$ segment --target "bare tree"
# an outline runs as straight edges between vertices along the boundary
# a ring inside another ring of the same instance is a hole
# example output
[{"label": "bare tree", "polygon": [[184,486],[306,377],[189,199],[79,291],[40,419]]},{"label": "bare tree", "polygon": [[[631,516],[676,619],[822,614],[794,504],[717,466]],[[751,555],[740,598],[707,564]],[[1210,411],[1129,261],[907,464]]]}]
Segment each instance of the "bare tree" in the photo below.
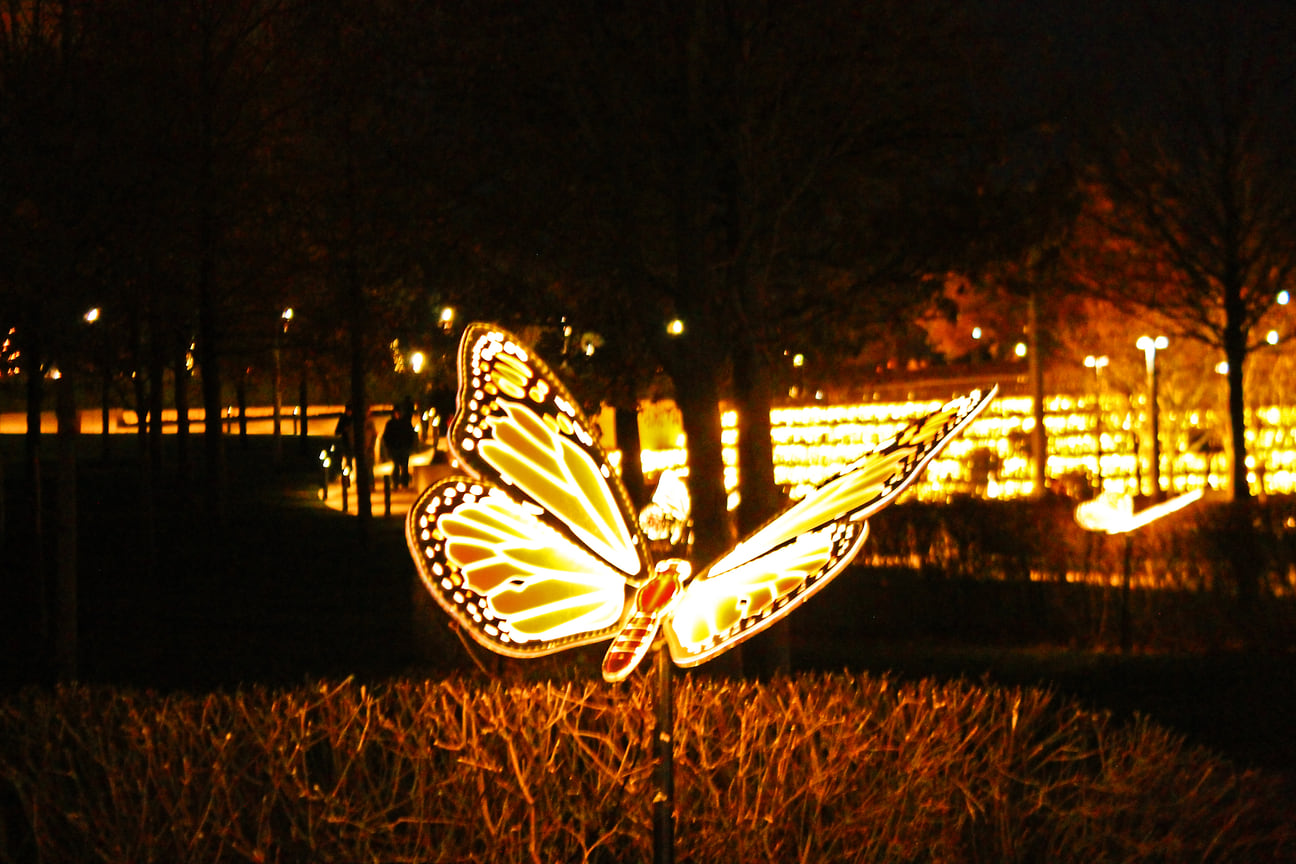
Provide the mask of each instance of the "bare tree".
[{"label": "bare tree", "polygon": [[[1289,157],[1296,142],[1296,64],[1289,49],[1296,34],[1296,19],[1288,3],[1235,4],[1202,0],[1198,2],[1152,4],[1135,24],[1141,39],[1109,104],[1113,122],[1099,126],[1092,153],[1094,192],[1085,219],[1090,286],[1111,299],[1155,312],[1182,336],[1219,349],[1228,365],[1228,412],[1231,437],[1231,484],[1237,530],[1249,526],[1250,490],[1246,460],[1244,373],[1251,352],[1262,345],[1271,326],[1291,335],[1292,322],[1273,323],[1278,297],[1296,288],[1296,166]],[[1237,561],[1239,586],[1245,595],[1254,586],[1258,562]]]}]

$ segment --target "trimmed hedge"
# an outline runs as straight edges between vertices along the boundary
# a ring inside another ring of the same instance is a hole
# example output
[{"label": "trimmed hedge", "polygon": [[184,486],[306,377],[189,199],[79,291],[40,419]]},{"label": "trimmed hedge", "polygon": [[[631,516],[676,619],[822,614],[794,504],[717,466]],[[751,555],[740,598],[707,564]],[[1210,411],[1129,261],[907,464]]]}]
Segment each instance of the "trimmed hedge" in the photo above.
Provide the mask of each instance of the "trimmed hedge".
[{"label": "trimmed hedge", "polygon": [[[891,506],[870,517],[871,533],[860,558],[920,568],[935,578],[967,578],[1014,581],[1032,578],[1059,581],[1080,576],[1117,581],[1123,572],[1126,537],[1084,531],[1074,520],[1076,501],[1051,495],[1043,499],[988,500],[961,496],[944,503],[909,501]],[[1229,503],[1208,499],[1127,535],[1133,550],[1132,580],[1136,588],[1174,589],[1232,594],[1237,590],[1229,571],[1229,552],[1239,541],[1229,525]],[[1260,589],[1263,594],[1289,596],[1296,592],[1296,497],[1270,496],[1256,504],[1248,540],[1262,576]]]},{"label": "trimmed hedge", "polygon": [[[284,690],[254,688],[227,693],[169,694],[77,686],[18,694],[0,701],[0,856],[56,862],[398,861],[565,862],[645,861],[650,858],[652,679],[640,677],[616,688],[593,682],[517,685],[463,681],[395,681],[371,688],[348,681]],[[739,684],[686,675],[676,689],[677,856],[680,861],[949,862],[1292,861],[1296,830],[1277,777],[1241,770],[1144,719],[1122,724],[1042,691],[835,675]]]}]

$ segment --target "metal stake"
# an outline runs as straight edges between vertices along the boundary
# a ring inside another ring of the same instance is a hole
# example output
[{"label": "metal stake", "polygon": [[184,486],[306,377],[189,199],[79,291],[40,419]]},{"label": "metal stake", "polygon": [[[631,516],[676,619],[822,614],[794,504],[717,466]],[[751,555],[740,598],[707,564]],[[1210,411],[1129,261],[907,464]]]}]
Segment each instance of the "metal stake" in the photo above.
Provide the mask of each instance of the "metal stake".
[{"label": "metal stake", "polygon": [[673,864],[674,860],[673,688],[672,675],[673,664],[664,646],[656,649],[655,664],[657,692],[655,710],[655,739],[656,761],[654,774],[656,787],[653,802],[653,864]]}]

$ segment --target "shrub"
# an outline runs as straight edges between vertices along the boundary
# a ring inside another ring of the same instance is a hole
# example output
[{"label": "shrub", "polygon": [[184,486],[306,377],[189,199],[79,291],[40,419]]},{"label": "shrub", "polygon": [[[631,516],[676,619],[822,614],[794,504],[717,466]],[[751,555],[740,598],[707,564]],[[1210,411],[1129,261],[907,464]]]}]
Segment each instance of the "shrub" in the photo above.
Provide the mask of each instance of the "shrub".
[{"label": "shrub", "polygon": [[[387,861],[578,862],[642,861],[650,859],[652,679],[640,678],[617,688],[591,682],[504,685],[450,681],[321,684],[287,691],[256,688],[200,696],[76,686],[17,694],[0,703],[0,782],[14,800],[0,851],[16,857],[25,834],[42,861]],[[781,678],[765,684],[729,683],[690,675],[676,689],[677,853],[680,861],[1233,861],[1288,860],[1296,834],[1273,776],[1242,771],[1144,720],[1124,724],[1061,701],[1048,691],[840,676]]]}]

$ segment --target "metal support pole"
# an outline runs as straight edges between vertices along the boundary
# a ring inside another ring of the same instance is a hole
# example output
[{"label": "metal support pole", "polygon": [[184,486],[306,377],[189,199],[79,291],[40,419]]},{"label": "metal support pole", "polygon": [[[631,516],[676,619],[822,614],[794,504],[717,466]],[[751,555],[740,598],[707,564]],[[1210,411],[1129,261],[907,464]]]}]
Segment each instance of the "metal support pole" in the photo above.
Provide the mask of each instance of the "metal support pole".
[{"label": "metal support pole", "polygon": [[1159,415],[1158,392],[1158,377],[1155,362],[1155,353],[1148,367],[1148,375],[1150,398],[1151,432],[1151,440],[1152,450],[1150,462],[1151,497],[1153,501],[1159,501],[1163,498],[1160,486],[1160,468]]},{"label": "metal support pole", "polygon": [[656,753],[656,763],[654,772],[655,788],[653,803],[653,864],[674,864],[674,854],[673,689],[673,665],[665,646],[656,649],[655,666],[657,692],[656,696],[654,737]]},{"label": "metal support pole", "polygon": [[390,475],[384,475],[383,479],[384,497],[384,516],[388,518],[391,514],[392,484]]},{"label": "metal support pole", "polygon": [[275,336],[273,350],[273,384],[274,388],[273,401],[273,416],[272,431],[274,442],[274,459],[276,464],[282,461],[282,428],[281,424],[282,404],[281,347],[280,349],[281,335],[277,330]]}]

